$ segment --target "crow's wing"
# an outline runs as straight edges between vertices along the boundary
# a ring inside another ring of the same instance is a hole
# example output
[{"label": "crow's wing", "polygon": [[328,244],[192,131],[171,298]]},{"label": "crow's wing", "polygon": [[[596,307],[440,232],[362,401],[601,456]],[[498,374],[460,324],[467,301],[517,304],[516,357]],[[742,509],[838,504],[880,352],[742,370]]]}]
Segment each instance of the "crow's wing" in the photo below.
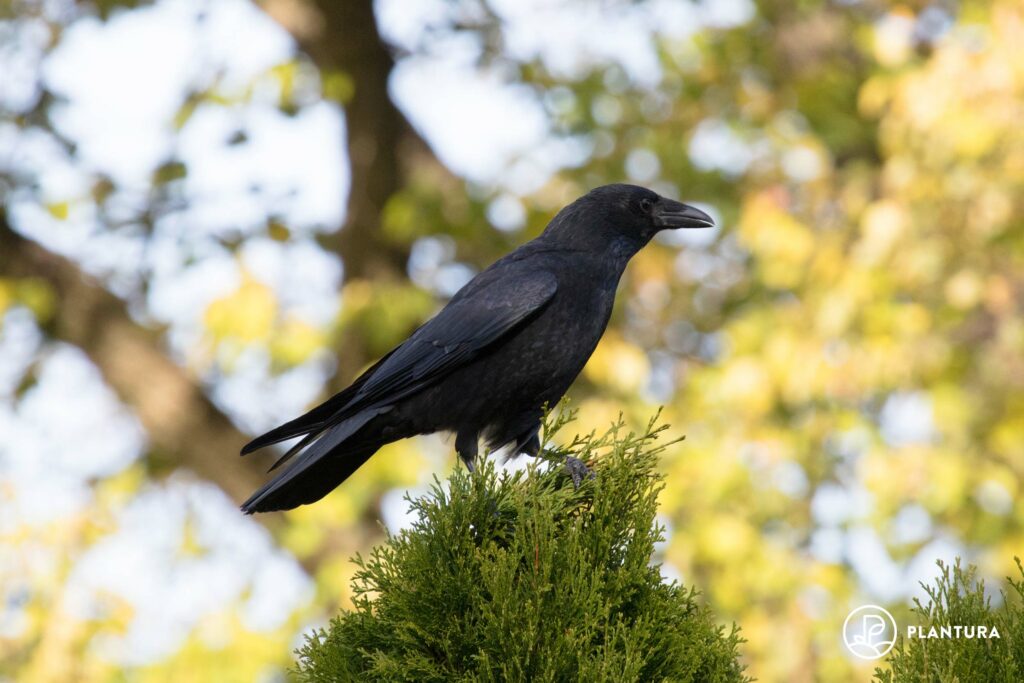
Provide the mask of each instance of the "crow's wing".
[{"label": "crow's wing", "polygon": [[[302,459],[332,443],[341,443],[337,438],[323,438],[313,441],[315,434],[352,418],[361,425],[362,414],[378,414],[392,404],[429,386],[459,367],[475,359],[485,349],[511,333],[542,310],[557,291],[557,278],[549,271],[529,270],[522,263],[506,262],[506,267],[485,271],[456,295],[442,311],[414,332],[411,337],[358,378],[351,386],[312,411],[255,439],[243,448],[243,454],[273,443],[304,434],[310,434],[298,446],[311,445]],[[289,458],[298,448],[286,454]]]},{"label": "crow's wing", "polygon": [[529,279],[501,279],[492,284],[475,287],[471,294],[454,300],[392,353],[359,388],[352,402],[352,406],[388,404],[419,391],[457,368],[474,359],[485,349],[515,330],[541,310],[550,300],[558,289],[555,275],[545,271],[529,273]]},{"label": "crow's wing", "polygon": [[[555,275],[545,271],[532,271],[512,264],[508,269],[500,268],[487,271],[468,285],[436,316],[421,327],[405,342],[360,377],[352,386],[309,413],[257,439],[242,452],[303,433],[308,435],[277,462],[274,467],[301,451],[294,463],[253,495],[242,507],[247,512],[274,508],[274,501],[294,485],[300,485],[324,457],[355,437],[349,456],[359,462],[338,461],[340,467],[351,466],[345,477],[376,450],[376,445],[365,453],[356,435],[371,419],[390,411],[394,403],[429,386],[477,357],[486,349],[512,333],[541,311],[558,289]],[[339,482],[331,478],[331,488]],[[327,415],[328,403],[334,410]],[[347,399],[343,405],[339,400],[342,396]]]}]

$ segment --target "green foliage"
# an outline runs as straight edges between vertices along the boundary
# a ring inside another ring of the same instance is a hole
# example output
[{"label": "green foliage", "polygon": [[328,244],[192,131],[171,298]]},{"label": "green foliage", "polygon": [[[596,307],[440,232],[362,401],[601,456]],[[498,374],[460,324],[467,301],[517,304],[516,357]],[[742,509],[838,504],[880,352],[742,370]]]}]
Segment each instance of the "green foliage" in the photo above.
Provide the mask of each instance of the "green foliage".
[{"label": "green foliage", "polygon": [[[492,461],[481,462],[474,475],[460,469],[443,484],[437,481],[428,495],[410,502],[419,522],[373,550],[368,559],[357,558],[354,609],[333,620],[329,630],[314,634],[299,652],[298,673],[303,681],[373,680],[400,681],[744,681],[736,649],[741,640],[735,626],[728,634],[696,600],[695,590],[664,582],[651,557],[664,532],[655,521],[661,478],[655,471],[658,453],[666,446],[654,444],[661,430],[652,420],[644,434],[620,434],[621,422],[599,438],[592,433],[561,450],[544,452],[546,463],[515,474],[497,472]],[[575,489],[562,463],[569,454],[591,463],[597,476]]]},{"label": "green foliage", "polygon": [[927,682],[946,683],[975,681],[1015,683],[1024,680],[1024,569],[1019,558],[1015,558],[1021,579],[1007,578],[1011,590],[1002,592],[1002,605],[994,609],[984,589],[984,582],[976,579],[974,567],[963,569],[958,562],[951,568],[939,563],[942,572],[935,585],[924,587],[930,599],[926,606],[916,599],[914,610],[925,633],[931,626],[956,625],[995,627],[999,633],[999,638],[950,639],[946,638],[900,638],[889,657],[890,671],[875,670],[875,679],[881,683],[914,683]]}]

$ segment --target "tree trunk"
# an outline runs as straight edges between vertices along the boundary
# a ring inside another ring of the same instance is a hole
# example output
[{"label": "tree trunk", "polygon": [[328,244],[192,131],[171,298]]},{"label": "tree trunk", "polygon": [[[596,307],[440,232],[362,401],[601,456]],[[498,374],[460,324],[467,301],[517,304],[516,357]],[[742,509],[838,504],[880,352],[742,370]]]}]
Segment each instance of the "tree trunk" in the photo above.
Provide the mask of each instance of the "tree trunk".
[{"label": "tree trunk", "polygon": [[[455,180],[389,97],[388,84],[394,60],[378,29],[371,0],[262,0],[263,9],[294,37],[301,48],[324,74],[341,72],[354,82],[354,96],[344,104],[352,182],[345,221],[340,230],[322,238],[321,245],[341,256],[345,280],[406,281],[409,245],[386,239],[382,225],[382,217],[388,200],[408,183],[414,173],[429,173],[433,179],[451,182]],[[335,374],[328,384],[330,394],[343,389],[357,372],[371,360],[359,335],[348,335],[335,351],[338,361]]]},{"label": "tree trunk", "polygon": [[388,84],[394,61],[378,30],[371,0],[319,0],[315,3],[301,0],[267,0],[261,4],[268,14],[292,34],[302,49],[324,74],[342,73],[354,82],[353,96],[344,104],[352,180],[345,221],[338,232],[324,238],[323,244],[343,258],[346,281],[357,279],[405,279],[409,246],[386,239],[381,228],[381,217],[387,202],[407,181],[412,160],[432,157],[422,141],[389,97]]}]

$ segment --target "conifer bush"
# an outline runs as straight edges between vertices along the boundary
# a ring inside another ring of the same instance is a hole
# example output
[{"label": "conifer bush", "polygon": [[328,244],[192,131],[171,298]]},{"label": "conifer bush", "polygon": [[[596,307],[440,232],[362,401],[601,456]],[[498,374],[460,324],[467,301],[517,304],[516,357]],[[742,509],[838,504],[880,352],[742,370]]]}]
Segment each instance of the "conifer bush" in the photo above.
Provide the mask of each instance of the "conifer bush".
[{"label": "conifer bush", "polygon": [[939,563],[941,572],[934,586],[924,586],[928,596],[927,606],[915,598],[913,612],[917,617],[919,627],[927,633],[932,626],[982,626],[998,629],[999,638],[907,638],[905,633],[899,637],[888,658],[890,670],[875,669],[875,679],[881,683],[1019,683],[1024,680],[1024,569],[1019,558],[1015,558],[1020,578],[1007,577],[1008,589],[1001,592],[1001,599],[996,607],[985,593],[984,582],[977,579],[974,567],[962,568],[959,561],[951,567]]},{"label": "conifer bush", "polygon": [[[328,629],[312,634],[298,652],[297,675],[302,681],[612,681],[746,681],[738,656],[739,635],[735,625],[727,632],[698,601],[695,591],[664,580],[651,558],[664,530],[654,521],[662,478],[656,471],[657,456],[668,444],[656,444],[661,431],[653,420],[643,434],[625,433],[621,423],[602,436],[577,437],[568,447],[547,451],[523,472],[500,472],[485,458],[472,475],[461,468],[443,483],[436,481],[429,494],[409,502],[419,520],[408,530],[390,536],[366,558],[357,557],[354,608],[333,619]],[[570,454],[588,463],[596,475],[575,489],[563,463]],[[567,420],[545,425],[545,442]]]}]

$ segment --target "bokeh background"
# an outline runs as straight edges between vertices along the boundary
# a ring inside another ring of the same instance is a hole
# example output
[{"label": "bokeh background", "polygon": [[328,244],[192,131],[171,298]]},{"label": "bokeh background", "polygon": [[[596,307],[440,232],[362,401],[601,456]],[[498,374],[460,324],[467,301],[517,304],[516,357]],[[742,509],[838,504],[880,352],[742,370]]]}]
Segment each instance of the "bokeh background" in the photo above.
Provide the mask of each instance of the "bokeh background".
[{"label": "bokeh background", "polygon": [[501,0],[160,0],[156,2],[4,0],[0,13],[0,681],[285,681],[295,645],[350,600],[351,557],[409,522],[403,498],[456,466],[451,445],[434,436],[390,445],[327,500],[286,514],[242,517],[235,506],[264,480],[272,454],[236,457],[242,442],[322,399],[403,338],[483,266],[539,232],[557,209],[595,185],[626,180],[699,205],[717,217],[719,229],[665,234],[635,259],[624,280],[612,325],[571,394],[581,430],[601,429],[619,414],[642,425],[660,404],[680,443],[665,458],[663,574],[698,587],[723,622],[742,625],[749,673],[765,681],[865,681],[872,666],[844,654],[839,629],[849,609],[866,601],[887,605],[900,619],[939,559],[963,556],[998,584],[1024,546],[1024,27],[1022,3],[1003,1]]}]

